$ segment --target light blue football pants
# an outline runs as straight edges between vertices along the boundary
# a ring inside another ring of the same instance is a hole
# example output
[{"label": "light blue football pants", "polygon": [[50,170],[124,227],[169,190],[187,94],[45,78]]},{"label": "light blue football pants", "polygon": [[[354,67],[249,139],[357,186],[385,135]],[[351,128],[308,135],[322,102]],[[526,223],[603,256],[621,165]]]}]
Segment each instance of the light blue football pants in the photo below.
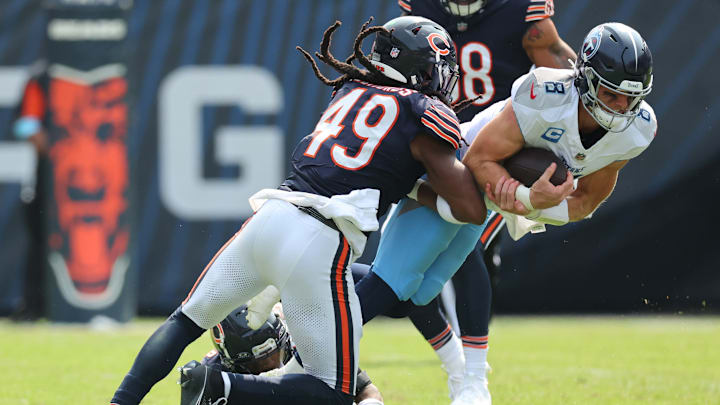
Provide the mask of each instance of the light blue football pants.
[{"label": "light blue football pants", "polygon": [[444,220],[434,211],[408,198],[401,200],[387,219],[380,240],[372,270],[389,285],[401,301],[410,299],[417,305],[425,305],[438,295],[447,281],[452,277],[475,247],[487,223],[479,226],[472,224],[459,225],[450,223]]}]

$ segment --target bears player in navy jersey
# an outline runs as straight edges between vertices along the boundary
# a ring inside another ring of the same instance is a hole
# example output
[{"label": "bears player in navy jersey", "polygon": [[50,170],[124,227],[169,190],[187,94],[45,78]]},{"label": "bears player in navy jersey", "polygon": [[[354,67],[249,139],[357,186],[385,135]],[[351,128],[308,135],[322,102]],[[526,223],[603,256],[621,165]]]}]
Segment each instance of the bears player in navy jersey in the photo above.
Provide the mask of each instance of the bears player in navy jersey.
[{"label": "bears player in navy jersey", "polygon": [[[450,32],[457,49],[460,72],[459,84],[453,94],[453,99],[473,101],[467,108],[457,114],[461,121],[468,121],[495,102],[509,97],[512,83],[534,65],[540,67],[569,68],[576,55],[560,37],[551,19],[554,9],[553,0],[399,0],[398,4],[405,14],[422,16],[438,22]],[[447,372],[451,398],[472,380],[478,387],[483,386],[486,373],[491,299],[491,282],[485,265],[498,259],[492,257],[497,248],[490,245],[504,223],[502,216],[489,210],[487,223],[482,227],[468,226],[453,237],[466,237],[469,245],[475,239],[478,248],[468,254],[467,250],[449,251],[423,249],[413,262],[407,261],[398,244],[415,244],[411,237],[421,230],[422,223],[404,225],[419,220],[420,213],[408,214],[416,205],[404,200],[399,209],[388,218],[388,233],[381,242],[380,251],[374,262],[374,270],[403,300],[412,295],[406,284],[413,284],[416,277],[432,266],[449,266],[458,269],[453,257],[460,256],[465,260],[452,279],[457,305],[453,302],[445,302],[445,311],[453,317],[457,309],[460,338],[456,336],[435,304],[411,312],[410,318],[434,349]],[[406,280],[398,269],[398,265],[417,266],[414,276]],[[482,258],[487,248],[487,259]]]},{"label": "bears player in navy jersey", "polygon": [[[254,329],[250,328],[247,321],[247,306],[243,305],[234,310],[222,321],[210,330],[210,336],[214,349],[203,358],[201,364],[222,372],[259,375],[264,376],[278,376],[295,373],[304,373],[302,363],[293,347],[291,337],[282,319],[282,305],[278,304],[260,326]],[[357,393],[354,400],[357,405],[383,405],[383,399],[378,389],[372,382],[366,372],[358,369],[357,380]],[[353,264],[353,277],[357,280],[355,264]],[[190,367],[197,367],[194,362]]]},{"label": "bears player in navy jersey", "polygon": [[398,4],[403,13],[428,18],[442,25],[450,34],[457,48],[460,73],[459,83],[453,95],[454,100],[474,99],[471,105],[457,114],[461,122],[470,121],[475,115],[495,102],[509,96],[511,86],[515,79],[528,71],[533,64],[539,67],[570,68],[568,59],[575,60],[575,51],[560,38],[551,18],[554,14],[554,0],[398,0]]},{"label": "bears player in navy jersey", "polygon": [[[214,257],[195,283],[186,299],[145,343],[111,401],[116,404],[138,404],[151,388],[172,369],[186,346],[227,316],[234,309],[270,285],[276,286],[281,294],[286,320],[307,374],[264,377],[224,373],[195,363],[181,368],[181,404],[261,403],[266,404],[351,404],[355,393],[358,351],[362,325],[360,306],[348,268],[363,252],[367,232],[378,230],[378,215],[413,189],[417,179],[426,172],[434,190],[425,189],[418,198],[441,212],[444,218],[482,224],[486,216],[485,203],[470,171],[456,158],[456,150],[462,142],[457,118],[447,102],[458,78],[455,53],[449,34],[439,25],[422,17],[399,17],[381,26],[366,28],[356,37],[354,57],[365,69],[337,60],[329,51],[330,38],[339,21],[325,32],[318,57],[343,75],[332,81],[323,76],[311,56],[303,50],[318,78],[334,88],[330,103],[312,133],[301,141],[293,153],[288,179],[277,189],[263,189],[249,199],[255,213]],[[371,60],[361,50],[363,38],[376,33]]]}]

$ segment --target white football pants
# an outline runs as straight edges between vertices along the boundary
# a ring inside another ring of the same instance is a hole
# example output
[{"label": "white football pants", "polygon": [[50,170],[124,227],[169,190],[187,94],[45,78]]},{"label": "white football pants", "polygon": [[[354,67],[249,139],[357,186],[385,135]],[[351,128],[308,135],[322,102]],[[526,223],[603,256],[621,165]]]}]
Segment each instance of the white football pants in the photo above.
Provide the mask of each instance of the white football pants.
[{"label": "white football pants", "polygon": [[354,260],[351,249],[343,235],[289,203],[281,200],[268,200],[218,252],[200,276],[183,304],[182,311],[200,327],[208,329],[217,324],[231,312],[271,284],[280,290],[285,318],[307,373],[322,380],[335,389],[354,395],[360,337],[362,333],[361,311],[349,267]]}]

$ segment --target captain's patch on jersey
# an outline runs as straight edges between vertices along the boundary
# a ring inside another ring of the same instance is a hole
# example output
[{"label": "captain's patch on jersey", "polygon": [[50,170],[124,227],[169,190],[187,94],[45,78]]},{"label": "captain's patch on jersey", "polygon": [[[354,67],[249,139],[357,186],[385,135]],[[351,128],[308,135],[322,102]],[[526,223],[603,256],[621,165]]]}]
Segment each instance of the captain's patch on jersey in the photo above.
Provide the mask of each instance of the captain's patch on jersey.
[{"label": "captain's patch on jersey", "polygon": [[553,143],[557,143],[566,131],[562,128],[550,127],[541,135],[541,138]]}]

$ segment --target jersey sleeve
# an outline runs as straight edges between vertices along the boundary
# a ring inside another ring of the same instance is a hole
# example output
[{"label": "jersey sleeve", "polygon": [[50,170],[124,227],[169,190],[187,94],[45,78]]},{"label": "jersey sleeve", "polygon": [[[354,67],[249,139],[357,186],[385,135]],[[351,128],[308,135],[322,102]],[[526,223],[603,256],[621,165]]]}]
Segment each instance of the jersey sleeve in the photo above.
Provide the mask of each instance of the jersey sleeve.
[{"label": "jersey sleeve", "polygon": [[403,12],[408,14],[412,14],[412,9],[411,0],[398,0],[398,5],[402,11]]},{"label": "jersey sleeve", "polygon": [[537,97],[535,94],[538,90],[538,84],[535,75],[531,72],[520,77],[513,83],[511,91],[511,100],[514,113],[519,126],[524,137],[527,141],[528,134],[532,134],[534,129],[539,123],[537,119],[537,110],[533,108],[531,103]]},{"label": "jersey sleeve", "polygon": [[419,113],[421,125],[427,134],[440,138],[449,143],[456,150],[459,148],[462,136],[459,122],[454,112],[444,104],[439,101],[424,96],[428,102],[423,104]]},{"label": "jersey sleeve", "polygon": [[525,22],[533,22],[552,17],[554,14],[554,4],[553,0],[530,0],[527,9],[525,17]]},{"label": "jersey sleeve", "polygon": [[625,157],[629,160],[641,154],[650,144],[654,139],[657,133],[658,125],[656,116],[653,109],[647,102],[643,101],[640,106],[638,114],[630,127],[632,139],[635,147],[628,152]]},{"label": "jersey sleeve", "polygon": [[511,94],[512,105],[519,126],[526,141],[530,143],[543,134],[553,123],[562,121],[575,113],[576,105],[574,101],[577,97],[572,83],[574,79],[572,69],[552,69],[543,67],[534,70],[522,76],[515,81],[512,87]]}]

